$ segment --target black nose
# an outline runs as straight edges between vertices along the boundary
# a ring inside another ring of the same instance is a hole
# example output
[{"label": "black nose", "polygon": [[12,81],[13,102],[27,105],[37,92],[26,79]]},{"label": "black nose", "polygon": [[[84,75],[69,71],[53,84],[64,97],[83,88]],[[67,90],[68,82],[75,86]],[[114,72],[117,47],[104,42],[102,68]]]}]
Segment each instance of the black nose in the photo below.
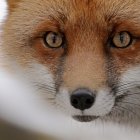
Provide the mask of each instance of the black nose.
[{"label": "black nose", "polygon": [[75,91],[74,91],[73,95],[71,97],[71,104],[74,108],[79,109],[83,111],[83,110],[91,108],[95,100],[95,95],[89,91],[85,89],[79,89]]}]

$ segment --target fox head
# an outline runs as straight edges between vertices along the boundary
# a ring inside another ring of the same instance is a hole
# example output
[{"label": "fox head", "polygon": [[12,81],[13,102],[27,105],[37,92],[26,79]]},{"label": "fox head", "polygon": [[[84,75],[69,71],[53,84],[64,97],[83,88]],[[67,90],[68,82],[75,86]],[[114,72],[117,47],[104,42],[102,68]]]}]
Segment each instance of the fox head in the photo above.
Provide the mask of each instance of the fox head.
[{"label": "fox head", "polygon": [[48,102],[60,109],[68,115],[79,121],[88,122],[95,119],[102,120],[102,119],[126,122],[130,120],[138,120],[140,113],[140,31],[140,0],[129,0],[125,1],[121,0],[55,0],[8,0],[9,8],[9,13],[6,21],[3,27],[3,33],[2,37],[3,41],[2,50],[7,61],[5,63],[16,73],[20,73],[22,77],[26,77],[34,87],[39,95]]}]

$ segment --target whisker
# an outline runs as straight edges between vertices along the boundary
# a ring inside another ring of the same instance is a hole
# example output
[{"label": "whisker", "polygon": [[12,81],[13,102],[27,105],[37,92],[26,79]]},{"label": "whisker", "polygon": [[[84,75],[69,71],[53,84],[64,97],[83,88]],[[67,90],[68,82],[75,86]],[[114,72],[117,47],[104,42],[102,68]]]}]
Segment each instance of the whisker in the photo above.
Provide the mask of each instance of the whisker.
[{"label": "whisker", "polygon": [[132,95],[136,95],[140,94],[140,92],[136,92],[136,93],[124,94],[127,96],[128,94],[128,96]]},{"label": "whisker", "polygon": [[50,100],[55,100],[55,98],[46,98]]},{"label": "whisker", "polygon": [[139,117],[140,117],[138,114],[130,109],[124,107],[119,105],[116,106],[123,109],[122,111],[125,110],[123,111],[127,111],[134,114]]},{"label": "whisker", "polygon": [[[140,81],[135,81],[134,83],[133,81],[133,85],[131,81],[131,83],[125,83],[115,87],[117,90],[118,88],[117,94],[120,95],[118,94],[122,95],[120,94],[126,95],[130,95],[130,91],[135,88],[138,89],[140,89]],[[137,93],[131,93],[131,94],[135,95],[133,94],[139,94]]]},{"label": "whisker", "polygon": [[122,109],[117,106],[115,106],[114,108],[113,106],[113,110],[112,113],[116,111],[116,110],[121,112],[125,110],[123,109]]},{"label": "whisker", "polygon": [[43,90],[47,92],[47,91],[50,92],[56,92],[56,91],[55,87],[50,86],[46,84],[40,83],[35,83],[34,85],[37,89],[35,90]]},{"label": "whisker", "polygon": [[137,104],[130,102],[129,102],[120,101],[116,103],[122,103],[127,104],[134,105],[138,107],[140,107],[140,105],[138,104]]},{"label": "whisker", "polygon": [[55,89],[49,87],[39,86],[35,86],[39,89],[37,90],[44,90],[42,89],[49,91],[55,91]]},{"label": "whisker", "polygon": [[138,86],[140,85],[140,81],[132,81],[134,82],[122,83],[117,86],[116,87],[116,88],[121,90],[122,89],[127,89],[133,87],[133,85]]},{"label": "whisker", "polygon": [[140,97],[134,97],[130,95],[131,96],[126,96],[125,95],[124,100],[126,100],[126,98],[133,99],[134,102],[140,100]]}]

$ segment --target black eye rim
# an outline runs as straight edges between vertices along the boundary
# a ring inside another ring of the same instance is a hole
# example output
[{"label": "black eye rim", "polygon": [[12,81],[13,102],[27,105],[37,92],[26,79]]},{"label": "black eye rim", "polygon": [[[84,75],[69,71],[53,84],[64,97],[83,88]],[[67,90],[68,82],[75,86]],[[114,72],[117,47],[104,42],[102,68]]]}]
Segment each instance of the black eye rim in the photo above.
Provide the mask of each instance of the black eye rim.
[{"label": "black eye rim", "polygon": [[116,46],[113,41],[114,36],[115,38],[116,33],[114,34],[113,35],[110,39],[111,40],[110,43],[112,48],[123,49],[128,48],[132,43],[134,39],[134,38],[130,32],[126,31],[122,31],[118,32],[119,34],[122,33],[127,33],[130,37],[130,43],[129,41],[128,45],[121,47]]},{"label": "black eye rim", "polygon": [[[60,32],[48,31],[44,33],[43,38],[44,45],[49,48],[54,49],[59,49],[62,48],[60,47],[65,48],[66,44],[65,46],[66,42],[65,44],[66,41],[64,33]],[[62,39],[62,41],[61,45],[57,47],[53,47],[48,44],[46,40],[47,35],[51,33],[54,33],[55,35],[59,35],[57,34],[61,35]]]}]

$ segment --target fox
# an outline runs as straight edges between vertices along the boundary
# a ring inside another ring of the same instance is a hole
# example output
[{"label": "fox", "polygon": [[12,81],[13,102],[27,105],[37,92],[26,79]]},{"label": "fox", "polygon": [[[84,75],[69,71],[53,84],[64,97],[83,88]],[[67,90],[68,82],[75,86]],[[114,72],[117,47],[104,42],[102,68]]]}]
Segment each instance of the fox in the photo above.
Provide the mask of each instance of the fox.
[{"label": "fox", "polygon": [[8,6],[8,11],[7,18],[2,26],[1,45],[1,55],[3,56],[1,59],[1,65],[11,73],[16,75],[19,74],[22,78],[26,79],[31,86],[36,90],[39,96],[51,105],[62,111],[62,113],[75,120],[81,123],[91,123],[95,121],[111,122],[138,127],[140,126],[140,24],[140,0],[129,0],[125,1],[121,0],[53,0],[7,0]]}]

